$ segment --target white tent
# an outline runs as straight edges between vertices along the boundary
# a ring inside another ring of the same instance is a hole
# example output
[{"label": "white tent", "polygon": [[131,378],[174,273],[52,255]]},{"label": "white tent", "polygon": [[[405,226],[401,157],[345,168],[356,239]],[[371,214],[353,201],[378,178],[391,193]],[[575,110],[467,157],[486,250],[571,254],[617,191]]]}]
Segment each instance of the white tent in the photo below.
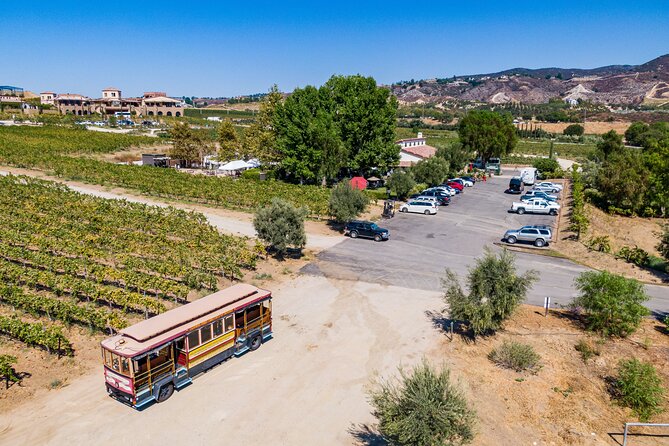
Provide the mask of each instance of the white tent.
[{"label": "white tent", "polygon": [[227,163],[218,167],[219,170],[230,171],[236,171],[245,170],[250,168],[257,167],[255,165],[243,160],[235,160]]}]

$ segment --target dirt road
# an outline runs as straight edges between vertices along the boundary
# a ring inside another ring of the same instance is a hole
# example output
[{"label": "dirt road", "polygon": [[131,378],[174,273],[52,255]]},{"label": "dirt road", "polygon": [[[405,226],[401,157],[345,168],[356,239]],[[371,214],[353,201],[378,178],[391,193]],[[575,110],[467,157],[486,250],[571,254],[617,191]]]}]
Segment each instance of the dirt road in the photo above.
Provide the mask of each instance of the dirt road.
[{"label": "dirt road", "polygon": [[[30,176],[59,182],[80,193],[108,199],[125,200],[131,202],[163,207],[171,206],[180,209],[202,213],[210,223],[224,233],[235,235],[253,237],[257,236],[252,222],[253,214],[192,204],[181,203],[142,196],[120,188],[109,188],[77,182],[67,181],[49,176],[39,171],[2,166],[0,170],[0,175],[6,175],[10,174]],[[342,241],[344,237],[337,235],[328,235],[325,225],[315,222],[306,222],[305,227],[307,234],[307,249],[317,252],[331,247]]]},{"label": "dirt road", "polygon": [[399,363],[410,365],[437,346],[443,335],[433,328],[424,311],[442,309],[439,293],[368,284],[329,280],[317,277],[301,276],[274,289],[274,337],[254,353],[227,361],[194,380],[193,384],[174,394],[170,400],[138,412],[107,397],[101,372],[75,381],[69,386],[51,393],[44,398],[30,401],[18,409],[0,417],[0,445],[169,444],[210,445],[214,444],[265,445],[308,445],[353,444],[356,438],[348,431],[361,423],[374,423],[364,390],[375,375],[393,375]]}]

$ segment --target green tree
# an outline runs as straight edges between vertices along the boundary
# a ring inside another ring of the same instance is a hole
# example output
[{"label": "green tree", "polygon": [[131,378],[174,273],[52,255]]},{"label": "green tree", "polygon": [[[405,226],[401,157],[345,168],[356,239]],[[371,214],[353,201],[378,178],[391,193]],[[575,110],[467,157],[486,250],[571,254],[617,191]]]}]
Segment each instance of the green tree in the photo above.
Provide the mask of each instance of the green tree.
[{"label": "green tree", "polygon": [[624,209],[628,209],[636,213],[641,213],[646,202],[646,195],[648,191],[648,184],[650,179],[645,161],[644,155],[635,149],[623,149],[619,152],[611,152],[598,170],[595,187],[600,193],[606,205]]},{"label": "green tree", "polygon": [[218,156],[220,160],[230,161],[238,158],[238,156],[240,149],[240,142],[236,131],[231,121],[226,119],[219,125],[217,133],[217,138],[219,146]]},{"label": "green tree", "polygon": [[484,256],[476,260],[475,266],[469,269],[469,273],[467,278],[469,293],[465,294],[455,273],[450,270],[446,270],[446,276],[442,282],[445,293],[444,298],[449,310],[451,319],[467,321],[474,335],[482,335],[498,330],[524,300],[529,289],[536,278],[536,271],[529,271],[520,276],[516,274],[515,257],[508,250],[504,250],[498,255],[487,249]]},{"label": "green tree", "polygon": [[512,152],[517,142],[516,130],[510,114],[501,114],[487,110],[471,110],[460,122],[458,128],[459,137],[463,147],[467,150],[477,153],[480,158],[485,162],[492,157],[498,157],[506,155]]},{"label": "green tree", "polygon": [[277,86],[273,85],[269,92],[261,101],[258,113],[254,123],[249,126],[245,131],[242,145],[244,157],[254,157],[260,160],[264,164],[268,166],[281,160],[281,155],[277,147],[277,137],[275,125],[276,112],[283,100],[283,96],[278,90]]},{"label": "green tree", "polygon": [[612,130],[602,135],[602,140],[597,144],[597,148],[601,155],[606,159],[613,154],[615,154],[623,152],[624,148],[622,136],[616,133],[615,130]]},{"label": "green tree", "polygon": [[331,102],[330,91],[322,87],[318,89],[312,86],[308,86],[303,89],[296,89],[277,110],[275,118],[278,150],[281,155],[281,166],[288,176],[297,180],[301,183],[314,183],[319,181],[323,184],[336,178],[340,169],[346,164],[345,147],[341,140],[338,129],[330,111]]},{"label": "green tree", "polygon": [[627,144],[634,146],[644,146],[644,134],[649,130],[649,126],[642,122],[634,122],[627,129],[624,134]]},{"label": "green tree", "polygon": [[172,158],[180,159],[185,161],[188,166],[194,163],[201,162],[204,156],[212,150],[210,144],[198,133],[192,130],[187,122],[177,122],[171,129],[169,133],[172,142],[172,146],[169,153]]},{"label": "green tree", "polygon": [[412,173],[417,182],[427,184],[430,186],[435,186],[443,183],[444,180],[448,177],[450,165],[444,158],[434,156],[420,161],[411,168]]},{"label": "green tree", "polygon": [[442,158],[448,162],[450,167],[450,171],[448,176],[456,176],[469,162],[472,157],[472,153],[468,150],[464,148],[462,144],[458,141],[437,149],[435,156]]},{"label": "green tree", "polygon": [[582,136],[584,133],[584,128],[582,125],[578,124],[570,124],[563,130],[563,134],[565,135],[574,136]]},{"label": "green tree", "polygon": [[391,174],[387,182],[387,186],[390,190],[393,193],[400,199],[406,198],[409,193],[416,184],[413,176],[409,173],[399,170],[397,170]]},{"label": "green tree", "polygon": [[329,201],[329,207],[330,213],[338,222],[347,222],[354,219],[364,211],[369,201],[367,195],[362,191],[351,187],[349,182],[345,181],[336,185],[332,190]]},{"label": "green tree", "polygon": [[622,360],[619,365],[618,377],[615,383],[615,388],[618,394],[618,399],[622,405],[629,407],[636,413],[641,422],[647,422],[655,415],[663,412],[662,404],[665,391],[663,384],[654,367],[651,363],[642,362],[635,358],[627,360]]},{"label": "green tree", "polygon": [[348,167],[357,171],[364,172],[374,167],[383,169],[395,166],[399,160],[399,147],[395,143],[395,132],[397,108],[397,101],[388,89],[377,87],[376,81],[371,77],[356,76],[332,76],[323,87],[330,90],[333,103],[332,113],[339,130],[348,158]]},{"label": "green tree", "polygon": [[629,279],[607,272],[586,271],[576,278],[575,284],[580,293],[572,302],[573,306],[583,308],[586,314],[586,320],[588,329],[602,334],[606,336],[614,336],[625,337],[634,332],[640,324],[643,317],[650,313],[642,304],[649,299],[645,291],[643,284],[633,279]]},{"label": "green tree", "polygon": [[306,214],[305,210],[297,208],[287,201],[276,198],[274,198],[270,204],[262,208],[258,209],[254,217],[253,223],[259,239],[268,244],[271,249],[275,250],[278,255],[282,257],[290,247],[301,249],[306,245],[306,234],[304,226],[304,221]]},{"label": "green tree", "polygon": [[476,413],[470,407],[461,390],[451,383],[449,370],[445,367],[438,371],[432,367],[425,360],[408,373],[400,369],[400,378],[381,382],[370,393],[370,402],[374,409],[374,414],[379,421],[379,432],[390,444],[406,446],[449,445],[453,446],[469,444],[475,437]]}]

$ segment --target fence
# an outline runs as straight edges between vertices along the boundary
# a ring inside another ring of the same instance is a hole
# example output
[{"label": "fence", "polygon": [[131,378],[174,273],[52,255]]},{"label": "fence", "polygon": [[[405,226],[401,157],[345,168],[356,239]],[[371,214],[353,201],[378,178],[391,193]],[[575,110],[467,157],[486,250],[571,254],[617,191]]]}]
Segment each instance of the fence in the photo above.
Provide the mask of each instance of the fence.
[{"label": "fence", "polygon": [[[634,422],[632,423],[625,423],[625,426],[623,440],[623,446],[627,446],[628,435],[629,427],[634,426],[641,426],[664,427],[669,427],[669,424],[663,423],[642,423]],[[669,434],[665,435],[669,437]]]}]

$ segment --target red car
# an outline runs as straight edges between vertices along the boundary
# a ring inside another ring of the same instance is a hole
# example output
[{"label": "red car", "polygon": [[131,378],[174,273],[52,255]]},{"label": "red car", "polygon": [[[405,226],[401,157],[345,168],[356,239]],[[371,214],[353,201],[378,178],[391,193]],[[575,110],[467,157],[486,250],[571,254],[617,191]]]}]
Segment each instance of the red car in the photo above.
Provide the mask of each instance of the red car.
[{"label": "red car", "polygon": [[460,191],[463,191],[464,187],[461,183],[454,181],[449,181],[445,183],[445,184],[451,187]]}]

